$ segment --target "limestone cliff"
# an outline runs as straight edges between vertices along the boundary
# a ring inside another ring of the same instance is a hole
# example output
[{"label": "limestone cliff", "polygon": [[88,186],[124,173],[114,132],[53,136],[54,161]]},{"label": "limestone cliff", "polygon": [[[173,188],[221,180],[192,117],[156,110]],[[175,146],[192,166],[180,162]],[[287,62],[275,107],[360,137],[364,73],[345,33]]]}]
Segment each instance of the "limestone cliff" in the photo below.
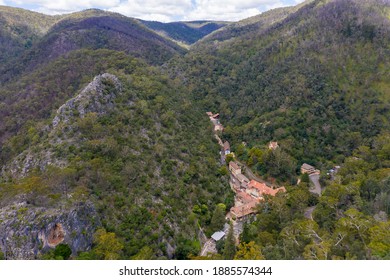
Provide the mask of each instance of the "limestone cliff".
[{"label": "limestone cliff", "polygon": [[93,81],[88,85],[76,96],[69,100],[58,109],[50,125],[46,126],[42,134],[41,141],[32,149],[27,149],[17,156],[9,165],[2,168],[0,175],[4,177],[21,178],[27,176],[29,172],[36,168],[44,170],[47,165],[52,165],[64,168],[67,164],[67,160],[57,151],[66,149],[70,146],[79,144],[82,140],[77,129],[77,121],[83,118],[90,113],[100,116],[109,112],[115,108],[115,100],[117,96],[121,94],[122,86],[117,77],[111,74],[105,73],[95,77]]},{"label": "limestone cliff", "polygon": [[93,234],[101,224],[95,209],[91,203],[80,203],[71,207],[70,209],[35,207],[24,202],[20,203],[15,203],[0,209],[0,251],[2,251],[6,259],[34,259],[61,243],[69,245],[74,255],[81,251],[86,251],[91,248],[93,240]]},{"label": "limestone cliff", "polygon": [[[10,189],[7,197],[3,197],[0,206],[0,250],[7,259],[36,259],[42,254],[62,243],[69,245],[73,254],[91,249],[94,233],[101,224],[99,217],[92,202],[83,198],[77,198],[63,190],[56,193],[39,192],[38,189],[46,187],[44,182],[36,182],[33,189],[27,188],[21,193],[15,190],[15,195]],[[33,169],[45,170],[49,164],[61,168],[68,166],[68,160],[65,153],[60,153],[61,149],[68,150],[70,146],[76,146],[84,140],[78,126],[79,122],[89,114],[95,114],[101,116],[110,112],[115,109],[115,100],[122,90],[121,84],[116,76],[106,73],[98,76],[76,96],[68,101],[58,109],[51,123],[45,127],[41,133],[42,137],[36,145],[27,149],[14,159],[11,164],[2,168],[1,177],[4,182],[8,181],[23,182],[23,178],[29,175]],[[53,182],[52,189],[60,188],[61,182]],[[32,197],[39,198],[34,200]]]}]

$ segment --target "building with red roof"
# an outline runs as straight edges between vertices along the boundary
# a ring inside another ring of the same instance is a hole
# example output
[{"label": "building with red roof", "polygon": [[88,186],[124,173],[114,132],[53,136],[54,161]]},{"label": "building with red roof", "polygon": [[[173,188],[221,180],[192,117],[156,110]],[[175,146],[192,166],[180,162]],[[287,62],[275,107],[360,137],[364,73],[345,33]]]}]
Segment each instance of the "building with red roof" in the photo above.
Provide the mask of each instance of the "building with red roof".
[{"label": "building with red roof", "polygon": [[275,196],[277,192],[281,191],[284,192],[286,191],[284,187],[279,188],[275,189],[272,188],[267,186],[265,183],[261,183],[254,180],[251,180],[248,185],[247,192],[247,193],[256,198],[259,198],[264,196],[265,195],[270,195]]},{"label": "building with red roof", "polygon": [[255,200],[252,201],[246,204],[240,206],[236,206],[231,208],[230,212],[233,218],[235,218],[239,220],[244,218],[250,215],[252,215],[256,213],[256,206],[258,202]]}]

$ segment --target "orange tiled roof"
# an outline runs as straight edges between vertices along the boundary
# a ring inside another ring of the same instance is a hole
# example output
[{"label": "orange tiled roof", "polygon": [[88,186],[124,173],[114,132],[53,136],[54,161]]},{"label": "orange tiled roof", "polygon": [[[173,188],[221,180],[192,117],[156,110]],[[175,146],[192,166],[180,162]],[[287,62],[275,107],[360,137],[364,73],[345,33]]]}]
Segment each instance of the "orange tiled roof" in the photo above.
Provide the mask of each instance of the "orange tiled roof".
[{"label": "orange tiled roof", "polygon": [[258,190],[261,196],[262,195],[266,195],[264,194],[275,196],[277,192],[281,191],[285,192],[286,191],[284,187],[279,188],[277,189],[273,189],[267,186],[266,184],[258,182],[252,179],[248,185],[249,188],[254,188]]},{"label": "orange tiled roof", "polygon": [[231,213],[235,215],[238,219],[239,218],[246,216],[250,214],[256,213],[256,206],[258,202],[256,201],[252,201],[252,202],[242,205],[243,206],[233,207],[231,209]]},{"label": "orange tiled roof", "polygon": [[237,195],[237,199],[241,200],[244,204],[247,203],[248,203],[253,201],[257,199],[255,199],[251,196],[245,192],[241,191],[239,191],[238,193],[237,191],[236,197]]}]

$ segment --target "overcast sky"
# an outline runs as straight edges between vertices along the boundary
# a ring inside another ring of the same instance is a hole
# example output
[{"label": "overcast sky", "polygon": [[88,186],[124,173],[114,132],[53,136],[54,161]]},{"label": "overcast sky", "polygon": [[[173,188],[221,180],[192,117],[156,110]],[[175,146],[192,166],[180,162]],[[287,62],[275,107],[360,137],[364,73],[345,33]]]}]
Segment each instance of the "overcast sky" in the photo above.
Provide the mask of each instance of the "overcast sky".
[{"label": "overcast sky", "polygon": [[150,20],[155,20],[164,22],[194,20],[206,19],[211,20],[218,20],[235,21],[256,15],[262,12],[276,7],[291,6],[302,2],[305,0],[0,0],[0,5],[4,5],[23,8],[47,14],[62,14],[92,8],[97,8],[117,12],[127,16]]}]

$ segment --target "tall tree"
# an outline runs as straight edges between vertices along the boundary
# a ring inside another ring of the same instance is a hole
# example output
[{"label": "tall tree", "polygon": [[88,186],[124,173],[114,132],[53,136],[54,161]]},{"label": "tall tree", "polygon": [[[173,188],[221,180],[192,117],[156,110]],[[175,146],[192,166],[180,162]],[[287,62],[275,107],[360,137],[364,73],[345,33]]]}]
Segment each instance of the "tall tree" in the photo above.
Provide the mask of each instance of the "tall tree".
[{"label": "tall tree", "polygon": [[215,209],[213,213],[213,214],[210,225],[210,229],[214,234],[214,232],[222,230],[224,226],[225,222],[225,210],[224,212],[225,205],[221,204],[218,204]]},{"label": "tall tree", "polygon": [[261,248],[252,241],[248,243],[241,243],[238,248],[238,249],[234,258],[236,260],[263,260],[265,259],[261,251]]},{"label": "tall tree", "polygon": [[234,257],[236,253],[235,239],[234,237],[233,230],[233,226],[231,223],[230,226],[228,234],[226,238],[225,243],[223,254],[223,258],[226,260],[232,260]]},{"label": "tall tree", "polygon": [[390,259],[390,222],[388,221],[386,222],[381,222],[377,225],[373,227],[370,228],[369,231],[371,237],[371,241],[368,245],[372,252],[372,255],[376,257],[377,258]]},{"label": "tall tree", "polygon": [[110,260],[115,260],[120,258],[122,251],[123,247],[124,247],[121,241],[116,237],[115,233],[108,232],[107,233],[105,229],[101,229],[97,230],[94,236],[94,242],[96,245],[94,249],[94,251],[96,255],[99,259]]}]

